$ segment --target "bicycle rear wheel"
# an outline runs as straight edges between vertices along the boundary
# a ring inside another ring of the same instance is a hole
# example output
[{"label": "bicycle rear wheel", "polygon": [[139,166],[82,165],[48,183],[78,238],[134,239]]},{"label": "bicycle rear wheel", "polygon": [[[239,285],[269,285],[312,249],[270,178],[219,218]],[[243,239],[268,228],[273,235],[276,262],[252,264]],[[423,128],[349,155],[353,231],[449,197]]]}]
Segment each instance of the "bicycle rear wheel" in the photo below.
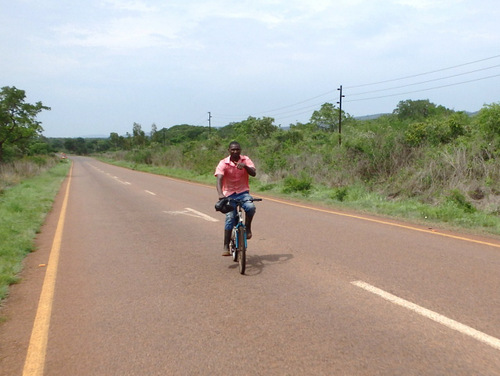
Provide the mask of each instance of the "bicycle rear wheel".
[{"label": "bicycle rear wheel", "polygon": [[246,265],[246,231],[243,227],[239,227],[238,230],[238,247],[237,254],[240,274],[244,274],[245,273]]}]

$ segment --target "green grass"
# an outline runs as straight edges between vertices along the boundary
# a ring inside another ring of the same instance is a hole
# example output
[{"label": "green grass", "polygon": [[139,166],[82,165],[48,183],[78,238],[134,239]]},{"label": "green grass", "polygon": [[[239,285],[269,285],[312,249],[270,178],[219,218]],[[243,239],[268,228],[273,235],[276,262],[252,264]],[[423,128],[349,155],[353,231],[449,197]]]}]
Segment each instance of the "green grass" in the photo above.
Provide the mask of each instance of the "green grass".
[{"label": "green grass", "polygon": [[369,192],[364,187],[357,186],[338,189],[317,188],[308,195],[309,200],[341,208],[378,215],[394,219],[398,219],[425,226],[452,230],[473,234],[486,235],[496,237],[500,236],[500,216],[493,213],[488,213],[478,210],[471,210],[469,205],[465,205],[462,201],[456,200],[452,193],[450,197],[444,197],[441,201],[434,204],[423,203],[416,199],[388,199],[384,196],[375,192]]},{"label": "green grass", "polygon": [[70,166],[70,162],[62,162],[37,176],[26,179],[20,183],[5,190],[0,196],[0,239],[3,239],[0,243],[0,300],[6,297],[8,290],[8,286],[19,281],[18,275],[22,267],[22,262],[26,255],[34,250],[34,240],[42,225],[48,212],[51,210],[55,196],[59,190],[62,182],[66,176]]}]

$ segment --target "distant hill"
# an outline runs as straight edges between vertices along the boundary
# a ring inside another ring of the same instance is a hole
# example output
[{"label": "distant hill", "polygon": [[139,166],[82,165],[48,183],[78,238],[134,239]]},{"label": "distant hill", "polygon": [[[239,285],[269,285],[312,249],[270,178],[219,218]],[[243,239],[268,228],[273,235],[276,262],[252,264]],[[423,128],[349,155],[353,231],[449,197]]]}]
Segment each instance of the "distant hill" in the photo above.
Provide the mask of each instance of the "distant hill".
[{"label": "distant hill", "polygon": [[[361,116],[355,116],[354,118],[357,120],[373,120],[385,115],[391,115],[391,113],[381,113],[377,114]],[[471,112],[465,111],[466,114],[471,117],[476,116],[479,112],[480,111]]]},{"label": "distant hill", "polygon": [[361,116],[355,116],[354,118],[357,120],[373,120],[385,115],[390,115],[390,113],[381,113],[377,114]]}]

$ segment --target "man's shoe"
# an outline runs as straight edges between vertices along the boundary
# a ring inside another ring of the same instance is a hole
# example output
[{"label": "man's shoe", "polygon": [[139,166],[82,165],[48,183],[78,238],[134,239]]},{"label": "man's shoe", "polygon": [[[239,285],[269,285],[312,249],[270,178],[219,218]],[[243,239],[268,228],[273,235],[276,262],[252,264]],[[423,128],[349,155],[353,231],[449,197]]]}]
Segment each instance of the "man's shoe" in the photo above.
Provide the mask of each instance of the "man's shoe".
[{"label": "man's shoe", "polygon": [[247,231],[246,237],[247,239],[248,240],[252,238],[252,233]]},{"label": "man's shoe", "polygon": [[224,232],[224,243],[222,256],[229,256],[231,255],[229,251],[229,245],[232,233],[232,230],[229,230],[225,229]]}]

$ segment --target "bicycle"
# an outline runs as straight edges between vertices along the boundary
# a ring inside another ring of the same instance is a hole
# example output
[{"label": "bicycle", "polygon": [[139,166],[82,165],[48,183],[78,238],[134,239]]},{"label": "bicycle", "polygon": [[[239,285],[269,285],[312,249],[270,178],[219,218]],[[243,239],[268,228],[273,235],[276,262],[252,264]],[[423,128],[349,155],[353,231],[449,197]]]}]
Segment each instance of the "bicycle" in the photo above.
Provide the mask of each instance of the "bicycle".
[{"label": "bicycle", "polygon": [[244,275],[246,267],[246,256],[247,244],[246,227],[244,224],[244,211],[242,207],[243,203],[247,201],[255,202],[256,201],[262,201],[262,199],[254,198],[244,200],[240,200],[230,199],[230,203],[235,207],[236,211],[236,222],[233,228],[231,237],[229,245],[229,250],[232,256],[233,261],[238,262],[240,274]]}]

